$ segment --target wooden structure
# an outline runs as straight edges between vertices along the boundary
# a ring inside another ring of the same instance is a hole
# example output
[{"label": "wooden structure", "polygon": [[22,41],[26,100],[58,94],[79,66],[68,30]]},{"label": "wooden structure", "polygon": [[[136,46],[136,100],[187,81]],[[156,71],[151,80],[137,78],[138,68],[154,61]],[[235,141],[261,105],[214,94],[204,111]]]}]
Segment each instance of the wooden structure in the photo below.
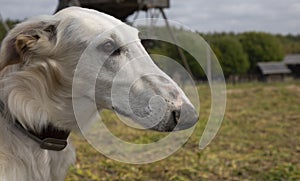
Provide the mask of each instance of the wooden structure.
[{"label": "wooden structure", "polygon": [[131,15],[135,12],[141,10],[148,11],[146,10],[155,8],[160,9],[169,8],[170,5],[169,0],[59,0],[59,4],[56,11],[58,11],[64,8],[71,6],[79,6],[83,7],[97,10],[113,16],[123,21],[126,21],[127,17]]},{"label": "wooden structure", "polygon": [[287,75],[291,74],[291,70],[282,62],[261,62],[257,64],[257,65],[260,75],[260,80],[263,81],[267,82],[278,81],[278,80],[283,81]]},{"label": "wooden structure", "polygon": [[299,79],[300,77],[300,54],[290,54],[285,57],[283,62],[287,65],[287,67],[291,70],[294,77]]}]

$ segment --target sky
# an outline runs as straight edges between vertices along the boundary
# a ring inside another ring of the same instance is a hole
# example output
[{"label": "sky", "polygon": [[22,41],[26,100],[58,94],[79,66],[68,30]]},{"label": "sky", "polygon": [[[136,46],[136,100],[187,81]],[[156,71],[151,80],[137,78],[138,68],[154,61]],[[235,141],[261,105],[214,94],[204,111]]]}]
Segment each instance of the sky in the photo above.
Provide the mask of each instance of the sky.
[{"label": "sky", "polygon": [[[256,31],[261,31],[273,33],[290,34],[300,34],[300,0],[171,0],[171,8],[166,11],[168,18],[177,21],[190,28],[202,32],[233,32]],[[0,0],[0,12],[4,18],[17,19],[21,20],[32,16],[44,14],[52,14],[57,6],[58,0]]]}]

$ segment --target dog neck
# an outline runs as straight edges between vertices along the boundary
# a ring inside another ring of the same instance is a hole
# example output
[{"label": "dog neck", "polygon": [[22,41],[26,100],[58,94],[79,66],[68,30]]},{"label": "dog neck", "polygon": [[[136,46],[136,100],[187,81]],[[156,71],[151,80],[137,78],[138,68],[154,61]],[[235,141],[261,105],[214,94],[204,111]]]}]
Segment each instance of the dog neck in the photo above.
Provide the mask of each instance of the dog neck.
[{"label": "dog neck", "polygon": [[[22,124],[16,119],[14,119],[13,122],[14,126],[21,132],[31,139],[39,144],[41,149],[56,151],[60,151],[64,149],[67,145],[68,144],[67,139],[70,133],[70,131],[61,129],[52,125],[53,124],[49,124],[46,126],[41,130],[39,132],[32,130],[24,128]],[[4,103],[0,100],[0,113],[3,114],[5,107]]]}]

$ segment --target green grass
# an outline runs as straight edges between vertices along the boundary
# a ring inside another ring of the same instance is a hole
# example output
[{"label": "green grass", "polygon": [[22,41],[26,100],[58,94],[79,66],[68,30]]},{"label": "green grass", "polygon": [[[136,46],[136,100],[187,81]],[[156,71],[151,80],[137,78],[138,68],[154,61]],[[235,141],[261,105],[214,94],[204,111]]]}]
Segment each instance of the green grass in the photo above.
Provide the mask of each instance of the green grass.
[{"label": "green grass", "polygon": [[[155,180],[172,180],[176,181],[187,180],[278,180],[300,180],[300,82],[290,82],[286,83],[274,83],[268,84],[252,83],[237,85],[229,85],[227,93],[228,98],[225,118],[218,134],[211,144],[203,150],[198,150],[199,139],[203,131],[210,109],[210,96],[208,87],[200,84],[199,89],[201,105],[201,116],[200,121],[190,139],[181,149],[171,156],[163,160],[154,163],[143,165],[136,165],[121,163],[107,158],[95,150],[81,137],[73,135],[73,143],[77,149],[77,161],[75,165],[70,168],[67,178],[68,181],[126,180],[130,181],[137,180],[144,180],[148,181]],[[149,131],[138,131],[127,127],[122,123],[116,120],[116,116],[109,112],[104,112],[102,116],[106,124],[113,133],[124,140],[136,143],[148,143],[161,139],[165,134]]]}]

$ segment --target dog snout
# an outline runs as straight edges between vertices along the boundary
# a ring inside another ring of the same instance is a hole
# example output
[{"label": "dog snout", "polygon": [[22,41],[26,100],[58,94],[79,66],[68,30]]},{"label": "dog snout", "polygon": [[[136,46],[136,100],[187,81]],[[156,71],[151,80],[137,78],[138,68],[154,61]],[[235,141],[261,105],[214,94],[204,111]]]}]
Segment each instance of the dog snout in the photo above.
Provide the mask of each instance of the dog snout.
[{"label": "dog snout", "polygon": [[172,125],[173,129],[171,130],[175,131],[178,131],[188,129],[194,126],[197,122],[199,118],[198,114],[193,106],[189,104],[185,103],[178,108],[178,107],[172,110],[171,113],[170,120],[169,120]]},{"label": "dog snout", "polygon": [[190,128],[194,126],[197,122],[199,117],[198,118],[198,114],[193,106],[187,103],[179,104],[181,105],[171,102],[169,102],[170,109],[169,110],[169,118],[165,128],[163,131],[168,131],[166,132],[175,131],[185,130]]}]

